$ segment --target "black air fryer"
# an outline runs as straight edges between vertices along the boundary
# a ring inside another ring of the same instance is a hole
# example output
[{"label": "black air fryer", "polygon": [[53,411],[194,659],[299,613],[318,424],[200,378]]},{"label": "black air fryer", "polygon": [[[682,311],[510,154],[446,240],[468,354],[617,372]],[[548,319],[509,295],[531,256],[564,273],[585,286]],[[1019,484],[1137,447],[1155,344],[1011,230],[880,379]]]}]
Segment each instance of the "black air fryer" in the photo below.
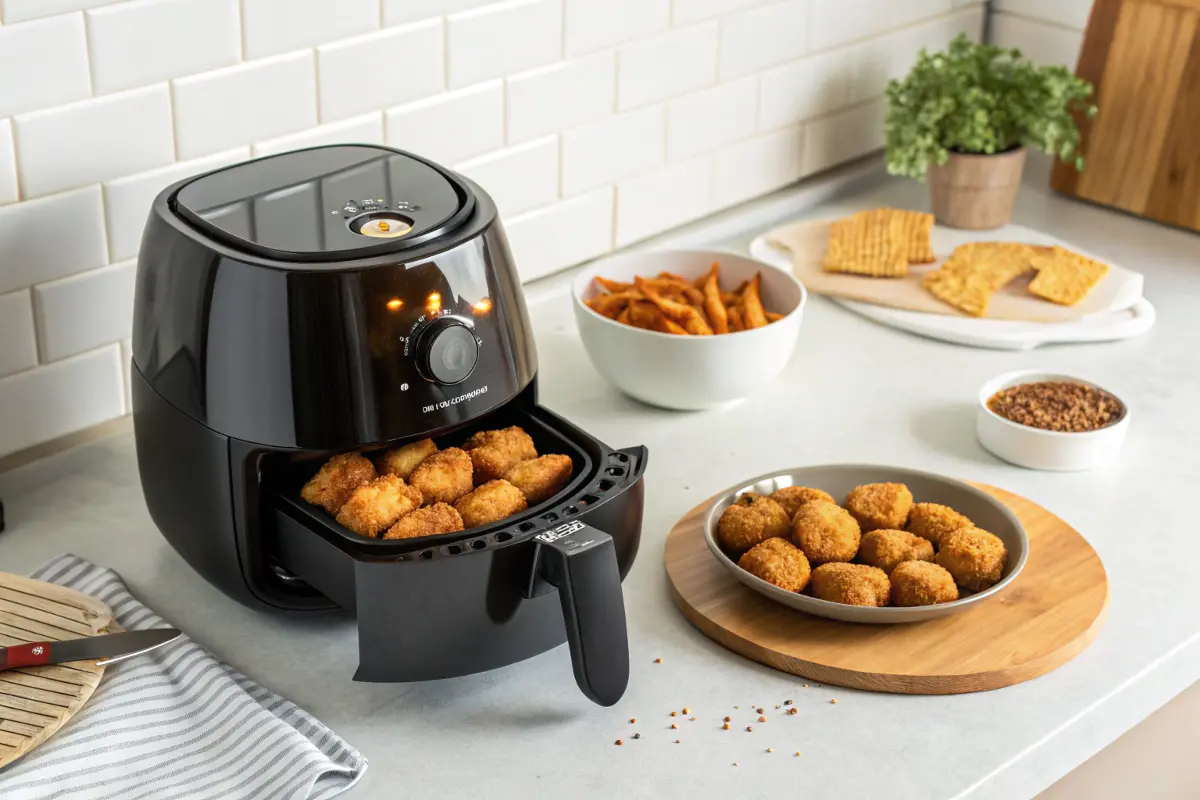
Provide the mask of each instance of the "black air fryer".
[{"label": "black air fryer", "polygon": [[[231,166],[175,184],[157,196],[147,223],[137,270],[132,370],[134,425],[142,487],[152,518],[171,544],[204,577],[243,603],[297,612],[342,607],[358,617],[361,681],[415,681],[468,674],[520,661],[568,641],[577,682],[588,697],[606,706],[618,701],[628,681],[628,649],[620,583],[634,560],[640,536],[646,448],[614,450],[537,404],[536,352],[519,282],[494,204],[478,185],[419,157],[379,146],[340,145],[292,152]],[[502,522],[453,534],[404,540],[378,540],[359,536],[299,499],[300,488],[332,454],[356,450],[368,456],[411,440],[432,436],[441,447],[460,444],[471,432],[517,424],[530,433],[540,453],[566,453],[574,461],[574,478],[558,495]]]}]

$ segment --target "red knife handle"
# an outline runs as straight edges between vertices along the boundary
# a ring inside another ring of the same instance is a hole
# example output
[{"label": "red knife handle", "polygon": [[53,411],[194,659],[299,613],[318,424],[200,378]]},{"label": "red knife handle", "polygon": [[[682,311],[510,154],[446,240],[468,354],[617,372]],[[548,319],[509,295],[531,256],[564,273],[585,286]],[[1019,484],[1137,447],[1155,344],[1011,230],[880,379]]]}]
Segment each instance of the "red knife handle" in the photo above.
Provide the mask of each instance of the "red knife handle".
[{"label": "red knife handle", "polygon": [[31,643],[0,648],[0,670],[42,665],[49,663],[51,658],[51,644],[47,642],[35,642]]}]

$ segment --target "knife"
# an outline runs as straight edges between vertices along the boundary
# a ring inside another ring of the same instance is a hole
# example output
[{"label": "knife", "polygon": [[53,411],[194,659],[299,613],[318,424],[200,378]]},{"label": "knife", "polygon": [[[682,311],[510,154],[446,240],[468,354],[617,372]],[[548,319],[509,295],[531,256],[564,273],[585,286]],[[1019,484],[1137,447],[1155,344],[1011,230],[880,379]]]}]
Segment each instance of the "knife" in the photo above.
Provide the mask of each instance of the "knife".
[{"label": "knife", "polygon": [[0,648],[0,670],[59,663],[95,660],[98,667],[127,659],[147,652],[173,641],[181,635],[181,631],[171,628],[160,628],[78,638],[62,641],[42,641]]}]

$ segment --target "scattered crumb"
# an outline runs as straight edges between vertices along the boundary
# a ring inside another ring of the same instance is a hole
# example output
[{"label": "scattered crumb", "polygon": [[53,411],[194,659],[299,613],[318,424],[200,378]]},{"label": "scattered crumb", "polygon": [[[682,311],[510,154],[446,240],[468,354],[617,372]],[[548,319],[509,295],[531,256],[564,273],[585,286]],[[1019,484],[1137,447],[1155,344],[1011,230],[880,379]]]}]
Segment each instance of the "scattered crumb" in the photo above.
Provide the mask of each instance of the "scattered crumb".
[{"label": "scattered crumb", "polygon": [[798,713],[798,709],[794,707],[793,707],[789,709],[787,713],[790,715],[795,715]]},{"label": "scattered crumb", "polygon": [[781,705],[779,704],[777,704],[773,707],[776,709],[780,709],[781,707]]},{"label": "scattered crumb", "polygon": [[800,751],[796,751],[795,754],[796,757],[798,757],[802,754],[801,753]]},{"label": "scattered crumb", "polygon": [[682,713],[686,715],[691,713],[690,712],[690,708],[686,707],[682,708]]},{"label": "scattered crumb", "polygon": [[767,753],[771,753],[773,752],[773,748],[769,747],[765,749]]},{"label": "scattered crumb", "polygon": [[764,712],[764,709],[760,707],[756,709],[756,713],[761,714],[765,713]]},{"label": "scattered crumb", "polygon": [[637,720],[636,718],[632,718],[628,721],[632,724],[636,724]]},{"label": "scattered crumb", "polygon": [[678,725],[676,723],[672,723],[670,726],[671,729],[678,729]]},{"label": "scattered crumb", "polygon": [[696,717],[695,716],[691,716],[690,718],[689,716],[689,721],[696,721]]},{"label": "scattered crumb", "polygon": [[738,765],[739,767],[739,762],[733,762],[733,766],[737,767]]},{"label": "scattered crumb", "polygon": [[680,743],[680,740],[677,739],[672,742],[676,744]]},{"label": "scattered crumb", "polygon": [[674,717],[678,716],[678,713],[675,711],[671,711],[669,715],[672,717]]},{"label": "scattered crumb", "polygon": [[802,687],[805,688],[809,688],[809,685],[807,684],[803,684]]},{"label": "scattered crumb", "polygon": [[654,661],[654,663],[658,663],[659,664],[663,663],[663,662],[662,658],[656,658]]},{"label": "scattered crumb", "polygon": [[790,699],[784,701],[784,705],[789,706],[793,704],[793,701]]},{"label": "scattered crumb", "polygon": [[761,723],[765,723],[768,719],[764,716],[759,716],[759,717],[757,721]]},{"label": "scattered crumb", "polygon": [[751,726],[747,726],[745,729],[746,732],[752,732],[753,728]]},{"label": "scattered crumb", "polygon": [[723,721],[725,722],[729,722],[731,721],[731,717],[729,716],[725,716]]},{"label": "scattered crumb", "polygon": [[736,705],[732,707],[735,709],[735,710],[740,708],[740,706]]},{"label": "scattered crumb", "polygon": [[635,740],[640,739],[640,733],[634,733],[632,737]]},{"label": "scattered crumb", "polygon": [[830,704],[836,704],[837,702],[837,700],[835,699],[831,699],[830,702]]},{"label": "scattered crumb", "polygon": [[623,741],[621,739],[617,739],[615,742],[615,745],[619,746],[623,745]]},{"label": "scattered crumb", "polygon": [[730,725],[728,722],[724,722],[722,728],[724,730],[728,730],[730,729]]}]

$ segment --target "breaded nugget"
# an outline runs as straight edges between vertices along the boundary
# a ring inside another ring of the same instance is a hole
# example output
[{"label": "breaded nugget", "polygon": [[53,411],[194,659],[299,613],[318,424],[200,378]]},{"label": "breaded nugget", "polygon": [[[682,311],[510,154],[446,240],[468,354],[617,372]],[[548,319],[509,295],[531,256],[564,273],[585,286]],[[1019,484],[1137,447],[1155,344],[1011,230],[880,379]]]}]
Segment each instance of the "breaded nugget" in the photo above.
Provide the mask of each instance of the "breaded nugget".
[{"label": "breaded nugget", "polygon": [[409,482],[420,490],[426,503],[453,503],[473,489],[473,473],[471,457],[463,450],[451,447],[432,454],[419,463],[412,473]]},{"label": "breaded nugget", "polygon": [[811,574],[811,589],[814,596],[820,599],[849,605],[879,607],[885,606],[889,603],[890,585],[888,577],[882,570],[868,565],[834,562],[816,567]]},{"label": "breaded nugget", "polygon": [[448,504],[439,502],[419,509],[401,518],[385,532],[383,539],[406,539],[450,533],[464,530],[463,520],[457,511]]},{"label": "breaded nugget", "polygon": [[930,605],[955,601],[959,598],[958,589],[951,574],[944,568],[928,561],[913,560],[900,563],[890,573],[891,590],[890,595],[892,605],[905,607]]},{"label": "breaded nugget", "polygon": [[879,529],[863,534],[857,559],[862,563],[877,567],[889,574],[900,563],[910,561],[933,561],[934,555],[933,545],[926,539],[905,531],[884,529]]},{"label": "breaded nugget", "polygon": [[910,511],[906,530],[930,541],[936,546],[940,546],[941,540],[950,533],[961,528],[974,526],[970,519],[947,506],[934,503],[922,502],[913,505]]},{"label": "breaded nugget", "polygon": [[972,591],[980,591],[993,585],[1001,579],[1007,560],[1006,547],[1000,538],[991,533],[974,527],[953,531],[943,538],[935,562],[946,569],[953,577],[958,588]]},{"label": "breaded nugget", "polygon": [[519,489],[507,481],[500,479],[487,482],[461,498],[454,505],[467,529],[482,526],[501,520],[527,508],[526,498]]},{"label": "breaded nugget", "polygon": [[422,500],[421,492],[414,487],[407,485],[399,476],[388,474],[379,477],[354,489],[349,498],[339,511],[336,517],[338,523],[358,534],[374,538],[402,517],[420,507]]},{"label": "breaded nugget", "polygon": [[475,473],[475,479],[479,484],[502,478],[516,463],[537,458],[538,454],[533,441],[527,432],[518,426],[512,426],[504,429],[475,432],[463,445],[462,449],[470,453]]},{"label": "breaded nugget", "polygon": [[727,549],[736,553],[741,553],[770,538],[787,536],[789,522],[786,512],[778,503],[767,497],[754,493],[743,493],[722,514],[718,522],[717,537],[720,544]]},{"label": "breaded nugget", "polygon": [[783,538],[775,537],[761,542],[742,555],[737,563],[741,568],[766,581],[787,591],[800,592],[807,586],[810,576],[810,565],[804,553]]},{"label": "breaded nugget", "polygon": [[301,489],[300,497],[308,503],[322,507],[331,515],[336,515],[357,486],[376,478],[376,470],[369,460],[357,453],[333,455]]},{"label": "breaded nugget", "polygon": [[849,493],[844,504],[845,508],[854,516],[864,531],[879,529],[903,530],[913,503],[912,494],[904,484],[896,483],[876,483],[858,486]]},{"label": "breaded nugget", "polygon": [[813,500],[824,500],[831,503],[835,503],[834,498],[826,492],[814,488],[799,486],[788,486],[773,492],[769,497],[781,505],[791,520],[800,506]]},{"label": "breaded nugget", "polygon": [[408,481],[414,470],[422,460],[439,450],[433,440],[427,438],[386,452],[377,458],[376,466],[380,474],[394,474]]},{"label": "breaded nugget", "polygon": [[570,457],[565,455],[551,454],[520,462],[509,469],[504,478],[522,492],[530,506],[535,505],[551,497],[561,490],[569,481],[573,473],[573,463]]},{"label": "breaded nugget", "polygon": [[799,507],[792,521],[790,538],[805,554],[814,566],[832,562],[847,562],[853,559],[858,550],[860,542],[860,527],[848,511],[831,502],[823,500],[813,500]]}]

